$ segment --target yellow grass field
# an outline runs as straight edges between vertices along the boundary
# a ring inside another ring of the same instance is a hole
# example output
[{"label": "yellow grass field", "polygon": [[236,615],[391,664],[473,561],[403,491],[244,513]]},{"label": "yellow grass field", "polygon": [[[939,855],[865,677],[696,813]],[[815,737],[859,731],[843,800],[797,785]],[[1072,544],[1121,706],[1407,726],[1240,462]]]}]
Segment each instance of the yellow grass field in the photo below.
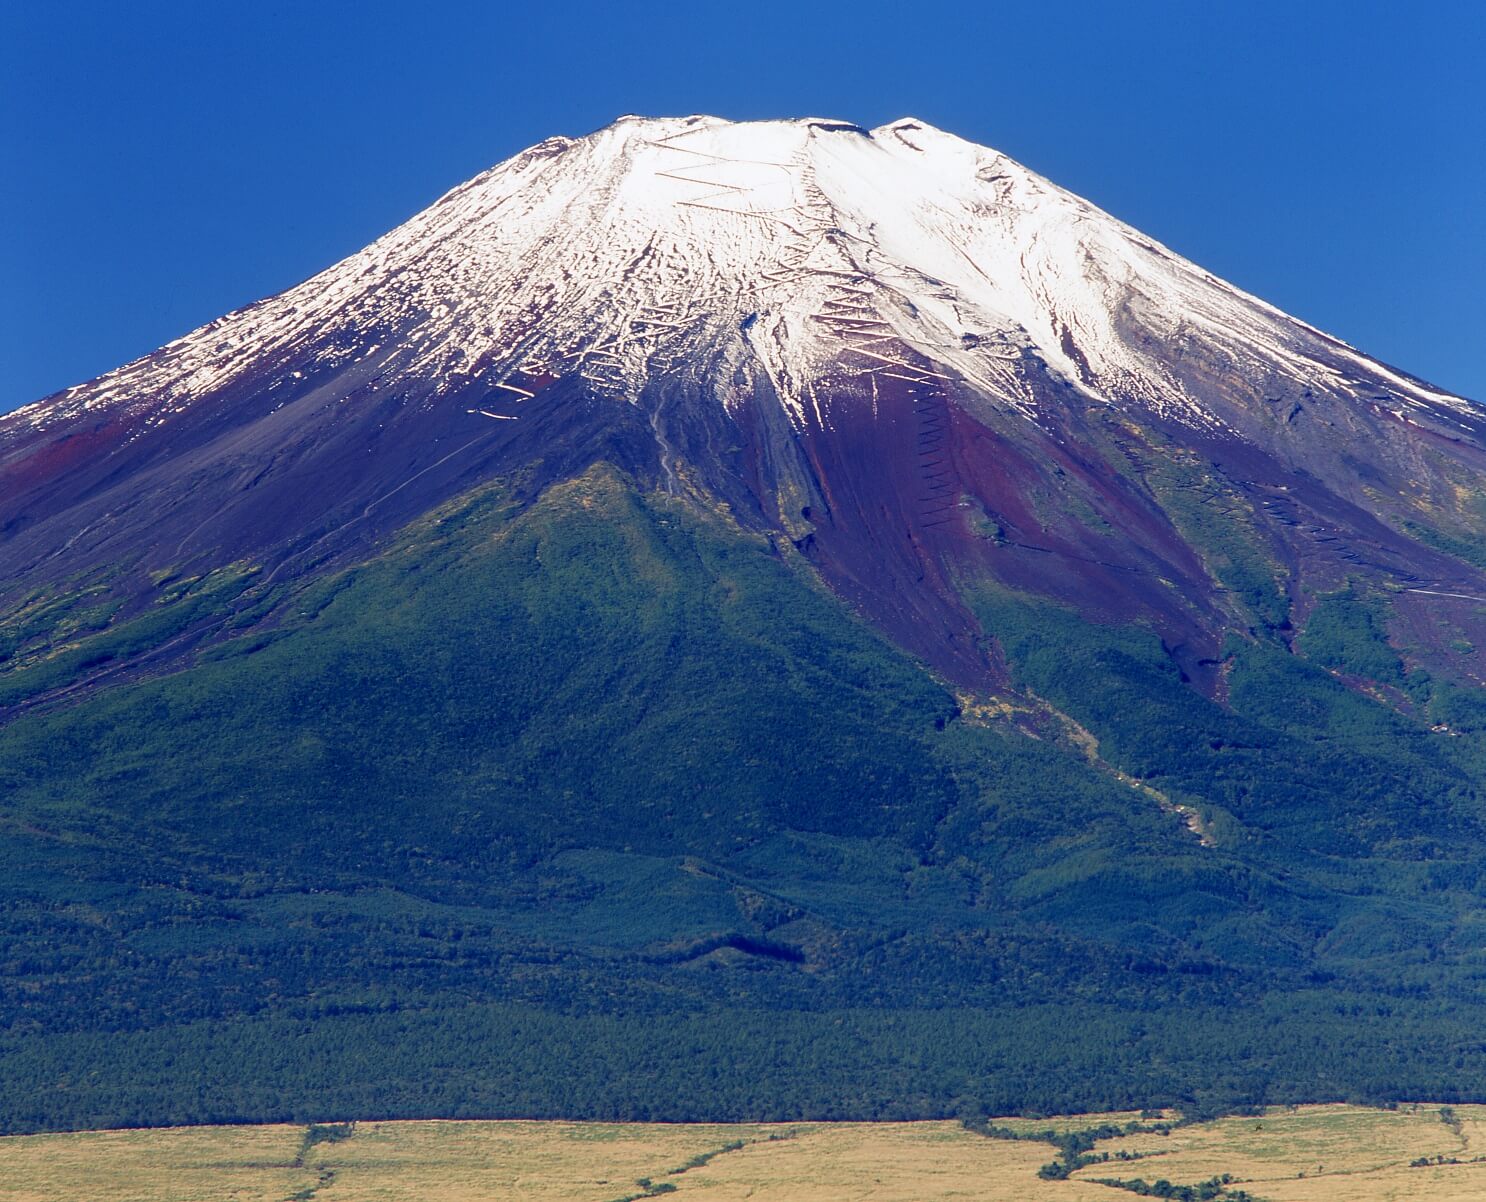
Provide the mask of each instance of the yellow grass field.
[{"label": "yellow grass field", "polygon": [[[1486,1106],[1422,1106],[1383,1111],[1336,1105],[1303,1107],[1103,1141],[1094,1150],[1133,1157],[1088,1165],[1064,1180],[1040,1180],[1037,1170],[1056,1156],[1053,1146],[1033,1140],[990,1139],[950,1122],[741,1125],[615,1124],[517,1121],[360,1123],[336,1141],[307,1143],[305,1127],[287,1125],[97,1132],[0,1138],[0,1202],[603,1202],[674,1195],[675,1202],[944,1202],[1119,1202],[1139,1195],[1095,1178],[1193,1185],[1228,1174],[1228,1188],[1268,1202],[1481,1202],[1486,1199]],[[998,1124],[1026,1134],[1132,1121],[1135,1114],[1079,1116],[1049,1121],[1003,1120]],[[1419,1158],[1457,1161],[1410,1167]]]}]

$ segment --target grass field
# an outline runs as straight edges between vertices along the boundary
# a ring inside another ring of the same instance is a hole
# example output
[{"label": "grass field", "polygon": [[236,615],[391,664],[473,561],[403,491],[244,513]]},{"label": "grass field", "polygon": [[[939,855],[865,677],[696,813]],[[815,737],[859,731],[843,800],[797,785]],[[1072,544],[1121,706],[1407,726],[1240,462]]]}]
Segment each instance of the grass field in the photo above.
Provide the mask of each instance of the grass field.
[{"label": "grass field", "polygon": [[[1119,1150],[1149,1154],[1150,1160],[1092,1165],[1073,1174],[1078,1181],[1109,1177],[1194,1183],[1231,1173],[1234,1186],[1271,1202],[1389,1202],[1406,1199],[1427,1199],[1433,1202],[1479,1202],[1486,1197],[1486,1106],[1418,1106],[1386,1111],[1336,1105],[1271,1110],[1262,1116],[1234,1118],[1176,1129],[1168,1135],[1135,1135],[1099,1143],[1095,1151]],[[1448,1163],[1412,1166],[1411,1161],[1437,1158]]]},{"label": "grass field", "polygon": [[[1342,1106],[1310,1106],[1101,1141],[1093,1151],[1127,1156],[1079,1168],[1068,1180],[1041,1180],[1037,1169],[1053,1160],[1055,1148],[1033,1139],[991,1139],[950,1122],[745,1125],[598,1124],[524,1121],[360,1123],[349,1129],[291,1126],[215,1127],[19,1136],[0,1139],[0,1202],[529,1202],[605,1202],[675,1194],[677,1202],[930,1202],[964,1199],[986,1202],[1118,1202],[1138,1194],[1096,1178],[1192,1185],[1229,1175],[1225,1188],[1272,1202],[1477,1202],[1486,1196],[1486,1106],[1423,1106],[1384,1111]],[[1097,1115],[1047,1121],[1009,1120],[997,1125],[1025,1133],[1129,1122],[1135,1115]],[[1437,1158],[1458,1163],[1409,1164]]]}]

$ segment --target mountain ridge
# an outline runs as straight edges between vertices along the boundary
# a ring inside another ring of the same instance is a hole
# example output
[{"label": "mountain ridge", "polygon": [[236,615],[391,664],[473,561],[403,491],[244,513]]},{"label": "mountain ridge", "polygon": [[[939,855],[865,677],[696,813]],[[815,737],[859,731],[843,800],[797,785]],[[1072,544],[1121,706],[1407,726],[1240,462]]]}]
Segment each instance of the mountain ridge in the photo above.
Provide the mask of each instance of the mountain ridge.
[{"label": "mountain ridge", "polygon": [[[0,951],[0,1065],[17,1075],[0,1126],[278,1116],[329,1106],[435,1115],[527,1106],[549,1113],[709,1117],[705,1089],[605,1073],[680,1038],[701,1082],[767,1065],[720,1103],[731,1117],[955,1113],[959,1110],[1467,1095],[1480,1077],[1480,904],[1486,893],[1486,460],[1478,406],[1418,384],[1242,294],[1000,156],[908,119],[872,131],[827,119],[749,123],[625,119],[585,139],[553,139],[491,170],[327,273],[0,423]],[[780,1063],[771,1030],[804,1047],[853,1047],[849,1063]],[[437,1067],[477,1053],[495,1067],[489,1088]],[[567,1031],[574,1048],[533,1051],[530,1030]],[[903,1051],[962,1031],[910,1073]],[[906,1081],[898,1103],[869,1081]],[[1153,1068],[1152,1030],[1172,1056]]]},{"label": "mountain ridge", "polygon": [[[774,529],[811,548],[832,586],[941,670],[968,682],[995,675],[949,579],[965,565],[1069,599],[1108,592],[1117,618],[1145,614],[1179,643],[1217,644],[1216,596],[1156,499],[1118,486],[1119,463],[1155,438],[1190,446],[1233,469],[1250,502],[1362,545],[1386,578],[1450,593],[1486,591],[1474,571],[1396,534],[1414,508],[1358,484],[1408,468],[1430,504],[1456,508],[1461,480],[1484,462],[1478,407],[1406,378],[1223,283],[1004,157],[907,118],[873,130],[821,119],[736,124],[698,117],[621,120],[583,139],[549,139],[454,190],[383,239],[294,289],[228,316],[127,367],[0,419],[1,527],[18,581],[55,579],[98,558],[140,556],[152,571],[252,557],[277,574],[355,554],[484,475],[541,458],[557,478],[605,453],[674,493],[681,473],[752,527]],[[1049,538],[1032,496],[1072,481],[1093,518]],[[963,535],[967,511],[1014,530],[997,557]],[[1134,574],[1178,580],[1184,602],[1120,578]],[[1059,559],[1057,572],[1014,560],[1018,546]],[[1108,547],[1104,529],[1131,530],[1131,545]]]},{"label": "mountain ridge", "polygon": [[[313,290],[325,294],[307,321],[322,321],[325,314],[354,296],[356,276],[374,275],[377,268],[405,271],[407,258],[427,259],[427,251],[452,237],[469,240],[474,232],[490,235],[492,221],[511,216],[500,211],[514,201],[535,169],[577,152],[585,160],[579,165],[581,182],[554,181],[548,171],[543,184],[555,192],[549,207],[521,210],[515,216],[552,220],[551,208],[564,209],[583,199],[592,205],[592,199],[579,196],[586,188],[599,192],[598,201],[607,209],[642,208],[646,218],[663,217],[668,209],[684,208],[781,225],[798,237],[801,229],[790,225],[791,218],[809,223],[802,200],[824,204],[832,216],[842,216],[845,188],[807,198],[800,194],[823,181],[823,169],[850,172],[856,165],[838,155],[820,155],[816,132],[851,134],[866,140],[906,144],[918,156],[947,161],[956,170],[968,166],[979,180],[997,185],[992,191],[1002,208],[1037,218],[1033,225],[1051,224],[1059,219],[1096,222],[1107,244],[1112,234],[1177,265],[1243,302],[1316,336],[1330,346],[1357,357],[1352,347],[1219,280],[1128,226],[999,154],[907,117],[870,131],[846,122],[814,118],[736,124],[709,117],[659,119],[625,117],[582,139],[550,138],[447,192],[421,213],[359,253],[281,294],[294,299],[285,306],[294,317],[307,294]],[[207,391],[221,365],[199,364],[209,350],[192,346],[217,332],[221,321],[252,313],[269,302],[259,301],[183,337],[161,349],[191,347],[185,358],[192,370],[179,388],[184,393]],[[1039,325],[1037,348],[1043,355],[1058,356],[1061,332],[1025,303],[1004,305],[993,311],[1025,332]],[[1463,400],[1367,359],[1364,366],[1418,398],[1460,406]],[[110,387],[73,386],[52,397],[52,408],[77,393],[85,406],[119,399]],[[295,322],[270,321],[270,329],[259,341],[270,345],[275,337],[293,339]],[[498,331],[484,347],[454,349],[472,360],[491,350],[509,351]],[[508,238],[495,254],[508,257],[514,248],[519,256],[523,242],[540,246],[551,241],[550,234],[535,239]],[[732,251],[761,259],[766,252],[757,246],[758,239],[735,237]],[[1082,383],[1077,361],[1061,356],[1055,366],[1071,382]],[[440,325],[432,321],[435,336],[472,333],[453,322]],[[941,162],[931,174],[937,186],[953,173]],[[1044,269],[1041,280],[1043,290],[1057,288],[1056,273]],[[230,348],[228,366],[243,363],[242,345]],[[1039,234],[1022,234],[1012,239],[1021,246],[1035,242]],[[1003,269],[1016,256],[1001,256],[987,265]],[[1086,363],[1097,350],[1094,347],[1079,347],[1078,354]],[[944,199],[962,200],[948,187],[935,188]],[[773,160],[741,157],[748,150],[773,155]],[[901,156],[891,164],[900,174],[911,174]],[[992,287],[1037,287],[987,279]],[[498,292],[487,278],[479,281],[483,293]],[[603,268],[592,273],[601,287],[607,277]],[[617,315],[620,323],[634,319],[634,310]],[[703,227],[714,248],[717,229]],[[591,297],[579,297],[577,305],[592,308]],[[799,413],[802,400],[792,396],[789,404]],[[726,275],[738,276],[740,264],[732,264]],[[147,363],[152,354],[119,371]],[[1132,377],[1139,371],[1122,364],[1122,370]],[[492,264],[480,263],[478,269],[489,274]],[[445,360],[439,367],[448,371],[454,365]],[[664,219],[647,223],[663,229]],[[1000,271],[1002,277],[1015,276],[1017,271]],[[847,231],[831,228],[827,232],[846,235]],[[1071,291],[1077,280],[1063,281]],[[930,149],[912,140],[930,141]],[[984,266],[971,265],[983,277]],[[613,223],[613,212],[600,215]],[[590,314],[576,320],[591,323]],[[36,405],[24,406],[23,412],[37,409]],[[634,250],[617,251],[620,258]],[[930,287],[940,281],[928,276]],[[1272,354],[1277,348],[1271,343],[1266,349]],[[1102,374],[1115,374],[1109,365]]]}]

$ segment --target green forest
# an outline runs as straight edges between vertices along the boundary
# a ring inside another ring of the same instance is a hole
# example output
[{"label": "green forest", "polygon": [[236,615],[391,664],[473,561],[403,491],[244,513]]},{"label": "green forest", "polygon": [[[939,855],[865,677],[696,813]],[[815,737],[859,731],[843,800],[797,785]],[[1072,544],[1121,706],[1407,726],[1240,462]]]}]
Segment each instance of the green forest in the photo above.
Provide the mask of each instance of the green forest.
[{"label": "green forest", "polygon": [[688,502],[645,494],[602,466],[523,507],[496,481],[408,529],[376,559],[300,587],[274,586],[246,563],[201,579],[163,577],[149,614],[115,617],[86,588],[34,598],[0,623],[0,698],[12,705],[79,679],[214,612],[233,614],[240,631],[175,672],[21,714],[0,733],[0,1131],[232,1120],[510,1116],[686,1120],[961,1117],[1174,1105],[1197,1115],[1254,1103],[1479,1099],[1485,1074],[1486,715],[1476,694],[1408,669],[1387,640],[1387,597],[1345,590],[1318,600],[1291,648],[1253,558],[1222,544],[1253,626],[1224,647],[1225,700],[1191,689],[1152,631],[1106,627],[986,583],[966,592],[1008,666],[1020,703],[975,707],[879,636],[825,590],[795,550]]}]

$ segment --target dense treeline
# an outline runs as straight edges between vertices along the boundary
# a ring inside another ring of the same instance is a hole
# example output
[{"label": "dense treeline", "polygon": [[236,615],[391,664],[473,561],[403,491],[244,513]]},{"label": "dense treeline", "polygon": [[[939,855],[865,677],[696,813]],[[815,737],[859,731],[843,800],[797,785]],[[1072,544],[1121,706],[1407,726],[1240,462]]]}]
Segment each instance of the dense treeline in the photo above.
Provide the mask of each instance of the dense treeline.
[{"label": "dense treeline", "polygon": [[908,1119],[1022,1112],[1051,1114],[1169,1104],[1206,1116],[1251,1102],[1283,1103],[1332,1098],[1367,1103],[1458,1096],[1486,1070],[1481,1011],[1353,1014],[1353,1002],[1325,993],[1251,1007],[1162,1011],[1138,1016],[1097,1005],[962,1010],[793,1012],[738,1010],[643,1016],[558,1015],[500,1005],[325,1017],[313,1022],[273,1019],[197,1024],[123,1034],[87,1033],[0,1041],[6,1087],[0,1094],[0,1126],[5,1130],[182,1123],[440,1117],[585,1117],[616,1120]]}]

